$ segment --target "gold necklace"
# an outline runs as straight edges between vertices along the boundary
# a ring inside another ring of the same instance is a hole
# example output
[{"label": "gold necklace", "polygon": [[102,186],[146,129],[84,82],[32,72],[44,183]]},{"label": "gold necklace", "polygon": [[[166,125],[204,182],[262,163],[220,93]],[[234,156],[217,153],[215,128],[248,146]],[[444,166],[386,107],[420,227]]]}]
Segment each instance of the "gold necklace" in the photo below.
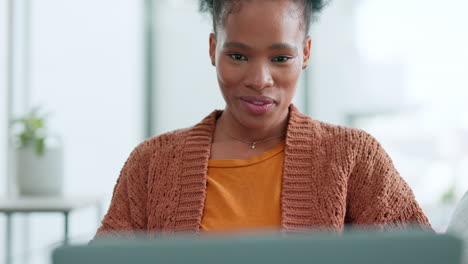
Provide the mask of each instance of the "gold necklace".
[{"label": "gold necklace", "polygon": [[279,138],[284,136],[286,134],[283,134],[279,136],[270,137],[266,139],[258,141],[251,142],[247,142],[243,140],[236,138],[232,136],[227,133],[225,133],[225,134],[234,139],[241,142],[248,144],[250,149],[254,149],[256,148],[256,144],[261,143],[274,138]]}]

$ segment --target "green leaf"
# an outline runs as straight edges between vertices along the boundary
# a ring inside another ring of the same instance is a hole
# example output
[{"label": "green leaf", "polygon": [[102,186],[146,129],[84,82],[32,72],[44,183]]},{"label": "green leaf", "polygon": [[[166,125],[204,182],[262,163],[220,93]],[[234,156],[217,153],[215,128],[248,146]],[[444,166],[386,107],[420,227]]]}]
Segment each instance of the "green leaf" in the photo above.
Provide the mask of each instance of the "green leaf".
[{"label": "green leaf", "polygon": [[10,120],[10,126],[18,126],[18,131],[15,136],[19,139],[21,147],[33,144],[36,150],[39,155],[43,154],[45,148],[46,126],[46,119],[51,113],[41,113],[41,106],[35,106],[26,114],[22,117]]},{"label": "green leaf", "polygon": [[445,203],[452,202],[455,200],[456,196],[456,187],[453,183],[443,194],[441,198],[441,201]]},{"label": "green leaf", "polygon": [[26,146],[28,142],[28,138],[26,134],[22,133],[24,134],[20,134],[19,138],[20,137],[21,146]]},{"label": "green leaf", "polygon": [[45,139],[43,138],[38,138],[38,140],[37,138],[35,142],[36,144],[36,153],[40,156],[44,154],[45,146]]}]

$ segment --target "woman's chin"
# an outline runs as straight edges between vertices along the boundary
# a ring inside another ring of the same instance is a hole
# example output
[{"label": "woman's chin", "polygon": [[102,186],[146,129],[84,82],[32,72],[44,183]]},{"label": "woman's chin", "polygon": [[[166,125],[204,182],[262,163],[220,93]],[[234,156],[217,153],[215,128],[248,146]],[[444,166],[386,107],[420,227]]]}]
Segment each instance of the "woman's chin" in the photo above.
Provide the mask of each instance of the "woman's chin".
[{"label": "woman's chin", "polygon": [[278,105],[274,104],[270,106],[267,112],[259,114],[254,111],[250,111],[245,105],[240,104],[236,104],[235,107],[231,107],[224,109],[231,113],[229,115],[235,118],[243,127],[254,130],[265,129],[265,128],[274,126],[278,123],[284,122],[284,114],[280,113]]},{"label": "woman's chin", "polygon": [[242,111],[238,116],[239,116],[239,120],[245,128],[246,127],[252,129],[263,129],[270,126],[274,125],[275,121],[275,120],[279,121],[278,118],[275,118],[275,115],[257,115]]}]

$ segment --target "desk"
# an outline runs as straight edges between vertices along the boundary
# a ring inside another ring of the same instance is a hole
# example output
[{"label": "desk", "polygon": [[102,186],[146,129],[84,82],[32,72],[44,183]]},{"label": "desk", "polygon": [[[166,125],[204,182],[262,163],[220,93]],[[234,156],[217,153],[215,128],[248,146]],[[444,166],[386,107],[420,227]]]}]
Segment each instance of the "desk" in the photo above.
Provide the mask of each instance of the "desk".
[{"label": "desk", "polygon": [[7,264],[11,263],[11,256],[12,248],[11,244],[12,236],[12,215],[16,213],[59,213],[64,215],[64,238],[63,243],[68,245],[69,239],[69,215],[71,211],[92,205],[96,206],[98,222],[100,222],[102,213],[101,200],[97,198],[84,198],[62,197],[14,197],[10,198],[0,198],[0,212],[6,215],[6,240],[5,263]]}]

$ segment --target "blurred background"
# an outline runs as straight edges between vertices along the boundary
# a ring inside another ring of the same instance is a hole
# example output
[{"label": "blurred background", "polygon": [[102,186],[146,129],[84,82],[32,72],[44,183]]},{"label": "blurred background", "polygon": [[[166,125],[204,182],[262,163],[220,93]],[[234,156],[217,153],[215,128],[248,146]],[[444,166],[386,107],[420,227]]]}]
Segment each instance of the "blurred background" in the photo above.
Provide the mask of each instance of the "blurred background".
[{"label": "blurred background", "polygon": [[[49,131],[60,136],[63,149],[63,192],[65,197],[94,199],[104,208],[101,213],[91,206],[71,212],[69,230],[72,243],[89,242],[98,227],[98,220],[107,209],[117,177],[126,159],[135,146],[144,139],[175,129],[194,125],[214,109],[222,109],[224,105],[208,55],[208,36],[211,31],[211,21],[207,14],[199,14],[197,0],[67,0],[0,0],[0,161],[0,197],[17,196],[13,136],[9,120],[26,114],[32,107],[39,106],[52,114],[47,118]],[[334,0],[323,12],[310,29],[313,41],[311,64],[302,77],[294,101],[301,111],[321,121],[364,129],[376,137],[389,154],[399,172],[413,189],[417,199],[437,231],[444,231],[457,201],[468,188],[468,18],[465,13],[468,8],[468,1],[405,0]],[[50,250],[59,244],[63,236],[63,218],[57,214],[36,213],[13,215],[11,233],[13,263],[49,263]],[[5,217],[0,213],[0,254],[4,254],[6,227]]]}]

